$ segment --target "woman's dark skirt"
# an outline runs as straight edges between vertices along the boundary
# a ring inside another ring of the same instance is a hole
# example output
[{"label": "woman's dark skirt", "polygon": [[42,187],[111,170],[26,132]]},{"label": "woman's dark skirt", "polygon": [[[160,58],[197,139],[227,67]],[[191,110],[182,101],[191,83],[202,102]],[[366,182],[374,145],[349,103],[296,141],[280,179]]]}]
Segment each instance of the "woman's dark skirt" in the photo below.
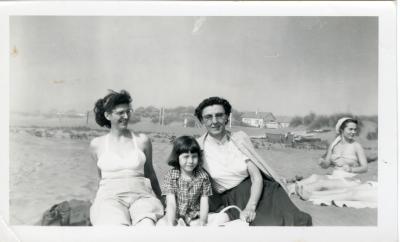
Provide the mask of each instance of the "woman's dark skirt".
[{"label": "woman's dark skirt", "polygon": [[[263,190],[256,211],[256,219],[249,225],[254,226],[312,226],[312,219],[310,215],[301,211],[296,207],[280,184],[267,177],[263,178]],[[249,177],[237,186],[220,194],[215,193],[209,198],[210,208],[210,212],[218,212],[224,207],[231,205],[235,205],[244,210],[250,196],[251,186],[251,181]],[[231,220],[238,219],[239,217],[239,212],[233,209],[226,211]]]}]

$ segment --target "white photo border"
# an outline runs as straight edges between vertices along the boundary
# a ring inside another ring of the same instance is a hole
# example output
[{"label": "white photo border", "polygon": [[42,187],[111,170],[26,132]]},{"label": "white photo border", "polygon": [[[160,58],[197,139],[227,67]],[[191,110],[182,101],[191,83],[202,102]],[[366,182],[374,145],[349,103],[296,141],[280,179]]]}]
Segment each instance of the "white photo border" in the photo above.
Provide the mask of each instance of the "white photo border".
[{"label": "white photo border", "polygon": [[[136,240],[157,241],[212,241],[216,240],[231,241],[242,241],[251,239],[251,241],[352,241],[397,241],[398,186],[397,179],[397,150],[398,146],[397,133],[398,116],[397,111],[396,53],[396,3],[383,1],[369,2],[248,2],[111,2],[4,2],[0,3],[0,68],[0,95],[3,114],[1,133],[2,150],[0,154],[0,193],[0,212],[1,220],[0,234],[7,233],[6,238],[12,242],[14,234],[20,241],[128,241]],[[379,188],[378,227],[314,227],[306,228],[284,227],[220,228],[155,228],[141,229],[137,228],[65,227],[11,226],[5,227],[3,222],[8,222],[9,212],[9,83],[9,22],[10,16],[30,16],[28,15],[75,16],[379,16],[379,88],[378,92],[379,102],[378,106],[379,130],[378,155],[379,159],[378,172]]]}]

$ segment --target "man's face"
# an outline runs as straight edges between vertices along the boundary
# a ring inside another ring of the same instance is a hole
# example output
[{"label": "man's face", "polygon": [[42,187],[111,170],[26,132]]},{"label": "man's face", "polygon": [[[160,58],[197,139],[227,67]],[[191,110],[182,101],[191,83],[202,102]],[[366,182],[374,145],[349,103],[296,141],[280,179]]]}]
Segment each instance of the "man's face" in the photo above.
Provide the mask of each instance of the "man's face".
[{"label": "man's face", "polygon": [[218,104],[208,106],[203,109],[202,114],[202,124],[206,127],[209,134],[215,138],[221,139],[225,133],[225,128],[228,118],[226,114],[223,106]]}]

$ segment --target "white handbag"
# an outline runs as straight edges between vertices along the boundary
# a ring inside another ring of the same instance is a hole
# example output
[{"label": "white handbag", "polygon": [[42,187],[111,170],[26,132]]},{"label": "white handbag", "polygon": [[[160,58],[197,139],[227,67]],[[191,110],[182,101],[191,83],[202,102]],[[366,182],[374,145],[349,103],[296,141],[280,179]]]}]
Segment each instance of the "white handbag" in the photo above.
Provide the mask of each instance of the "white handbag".
[{"label": "white handbag", "polygon": [[[229,219],[225,212],[226,211],[230,209],[235,209],[239,211],[239,214],[242,210],[239,207],[234,205],[230,205],[222,209],[220,212],[216,213],[210,213],[208,219],[209,219],[207,227],[208,226],[231,227],[236,226],[241,226],[239,227],[245,226],[249,226],[249,224],[243,220],[239,219],[228,221]],[[199,224],[199,219],[195,219],[190,222],[190,226],[198,226]]]},{"label": "white handbag", "polygon": [[[249,223],[246,222],[241,219],[238,219],[234,220],[228,221],[222,224],[218,225],[219,226],[229,227],[238,226],[240,227],[245,226],[249,226]],[[243,211],[240,208],[234,205],[231,205],[226,207],[219,212],[219,214],[223,213],[228,210],[231,209],[235,209],[239,211],[240,214]]]}]

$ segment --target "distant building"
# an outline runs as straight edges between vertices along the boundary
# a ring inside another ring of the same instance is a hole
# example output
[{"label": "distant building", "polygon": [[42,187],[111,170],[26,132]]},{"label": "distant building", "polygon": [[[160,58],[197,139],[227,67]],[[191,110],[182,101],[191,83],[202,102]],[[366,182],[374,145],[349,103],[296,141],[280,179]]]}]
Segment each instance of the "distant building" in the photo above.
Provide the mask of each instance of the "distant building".
[{"label": "distant building", "polygon": [[280,117],[277,117],[276,121],[278,124],[279,128],[285,128],[289,127],[291,119],[291,117],[282,116],[278,116]]},{"label": "distant building", "polygon": [[265,125],[266,128],[272,129],[276,129],[280,128],[280,124],[278,122],[274,121],[270,121],[269,123],[268,121]]},{"label": "distant building", "polygon": [[247,112],[242,115],[242,122],[250,126],[255,127],[263,128],[269,126],[267,125],[276,121],[276,120],[275,116],[270,112]]}]

